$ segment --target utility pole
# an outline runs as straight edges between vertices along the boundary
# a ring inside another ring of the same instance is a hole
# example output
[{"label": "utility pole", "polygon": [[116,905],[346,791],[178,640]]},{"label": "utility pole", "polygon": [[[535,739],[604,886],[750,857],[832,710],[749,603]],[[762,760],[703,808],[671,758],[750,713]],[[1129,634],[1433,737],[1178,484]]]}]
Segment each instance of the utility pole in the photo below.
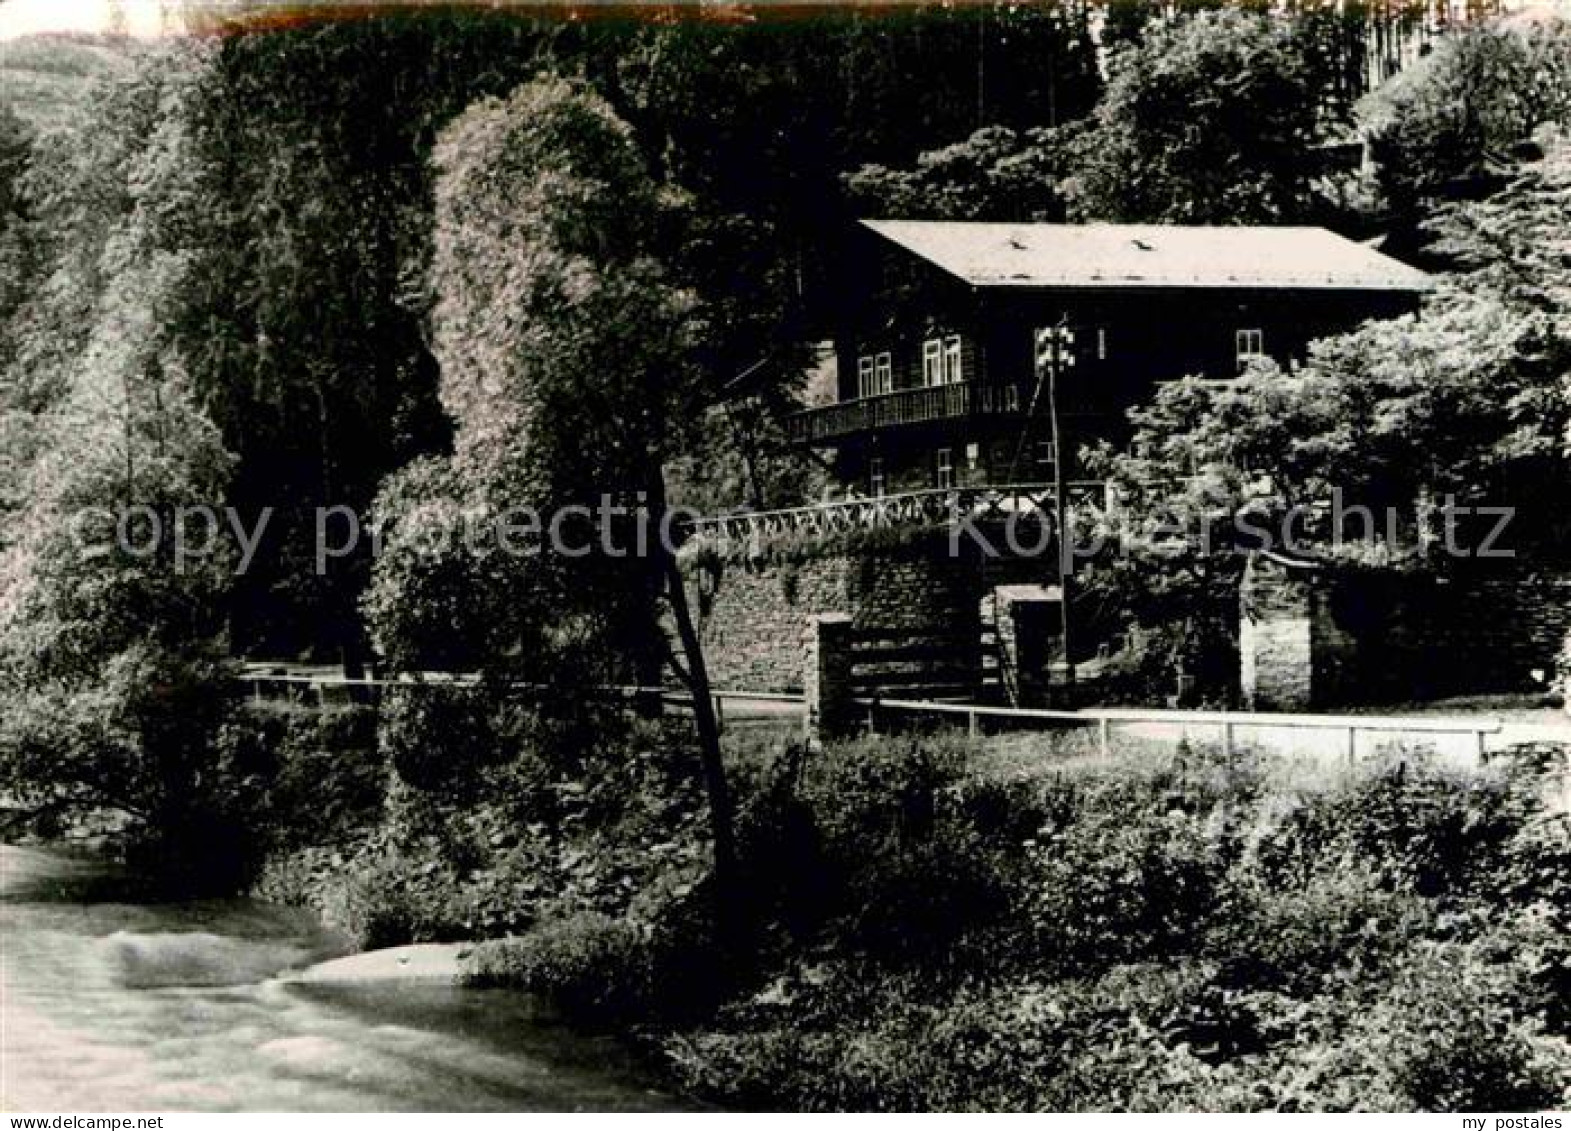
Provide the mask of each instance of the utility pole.
[{"label": "utility pole", "polygon": [[1035,337],[1035,356],[1039,388],[1046,384],[1053,462],[1053,483],[1056,560],[1060,597],[1061,644],[1065,669],[1065,685],[1072,689],[1075,683],[1075,667],[1071,655],[1071,619],[1070,608],[1072,575],[1069,552],[1069,525],[1066,507],[1063,437],[1057,395],[1059,377],[1074,366],[1074,334],[1067,323],[1067,317],[1062,317],[1056,326],[1038,328]]}]

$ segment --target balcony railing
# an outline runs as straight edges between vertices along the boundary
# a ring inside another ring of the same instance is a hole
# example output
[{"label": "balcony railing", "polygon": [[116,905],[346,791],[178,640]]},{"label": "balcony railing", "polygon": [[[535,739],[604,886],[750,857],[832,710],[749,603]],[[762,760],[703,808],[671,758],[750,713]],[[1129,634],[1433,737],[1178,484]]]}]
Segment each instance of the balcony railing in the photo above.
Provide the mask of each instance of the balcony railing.
[{"label": "balcony railing", "polygon": [[[924,490],[873,497],[858,497],[787,509],[751,512],[697,519],[687,526],[689,545],[713,550],[726,557],[759,556],[774,547],[805,541],[810,542],[861,531],[905,527],[938,527],[966,518],[974,522],[1005,521],[1012,514],[1053,511],[1053,486],[1048,483],[1021,484]],[[1111,509],[1110,485],[1102,481],[1075,481],[1064,485],[1067,509],[1090,508]]]},{"label": "balcony railing", "polygon": [[788,436],[793,443],[814,444],[880,428],[968,417],[1022,414],[1027,408],[1030,391],[1017,385],[986,382],[957,382],[948,384],[900,390],[833,404],[796,413],[787,418]]}]

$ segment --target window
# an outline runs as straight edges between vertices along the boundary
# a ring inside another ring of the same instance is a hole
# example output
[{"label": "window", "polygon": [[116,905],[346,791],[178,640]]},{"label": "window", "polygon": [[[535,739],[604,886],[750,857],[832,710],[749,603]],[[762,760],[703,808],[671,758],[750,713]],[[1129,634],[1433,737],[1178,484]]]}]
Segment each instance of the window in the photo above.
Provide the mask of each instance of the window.
[{"label": "window", "polygon": [[922,367],[924,385],[934,386],[959,382],[963,379],[962,348],[960,335],[950,335],[942,338],[929,338],[923,344]]},{"label": "window", "polygon": [[1106,360],[1108,355],[1107,344],[1107,332],[1106,327],[1099,326],[1096,331],[1097,343],[1097,360]]},{"label": "window", "polygon": [[1235,351],[1238,371],[1243,372],[1251,358],[1264,356],[1263,333],[1261,329],[1250,328],[1246,329],[1238,329],[1235,334]]},{"label": "window", "polygon": [[858,360],[858,397],[867,397],[889,392],[893,390],[892,371],[892,355],[887,351],[872,355],[861,356]]},{"label": "window", "polygon": [[942,383],[942,344],[940,340],[935,338],[926,340],[923,345],[922,363],[923,385],[931,387]]},{"label": "window", "polygon": [[963,378],[961,340],[958,335],[953,335],[944,340],[943,355],[943,383],[959,383]]},{"label": "window", "polygon": [[938,489],[951,489],[954,485],[953,453],[951,448],[941,448],[936,450],[935,471],[935,482]]},{"label": "window", "polygon": [[885,493],[885,483],[884,464],[881,457],[872,457],[869,462],[869,484],[870,494],[874,497],[882,497]]},{"label": "window", "polygon": [[965,451],[967,468],[971,471],[975,472],[979,469],[980,461],[980,443],[968,443]]}]

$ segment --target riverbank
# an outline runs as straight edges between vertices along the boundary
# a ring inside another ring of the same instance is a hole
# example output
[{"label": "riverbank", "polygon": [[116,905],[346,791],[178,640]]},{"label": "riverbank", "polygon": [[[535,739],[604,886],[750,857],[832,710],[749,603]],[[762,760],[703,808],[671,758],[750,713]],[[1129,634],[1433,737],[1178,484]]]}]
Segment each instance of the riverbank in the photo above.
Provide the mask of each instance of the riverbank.
[{"label": "riverbank", "polygon": [[[0,936],[5,940],[5,962],[0,965],[0,1106],[7,1111],[449,1111],[684,1110],[692,1106],[657,1088],[658,1080],[613,1039],[577,1032],[518,993],[470,990],[429,980],[345,979],[333,959],[344,945],[309,915],[245,899],[147,899],[145,880],[111,863],[49,848],[0,846]],[[392,954],[347,960],[398,966]]]},{"label": "riverbank", "polygon": [[1143,746],[1106,760],[1073,740],[1017,739],[985,745],[945,737],[892,737],[846,744],[809,758],[787,740],[754,735],[732,742],[750,943],[744,960],[716,955],[701,803],[685,776],[680,733],[651,728],[600,754],[596,776],[552,788],[550,813],[518,814],[515,794],[494,781],[459,796],[394,784],[381,819],[339,845],[300,848],[271,860],[263,880],[358,922],[362,942],[482,940],[458,960],[469,983],[525,989],[586,1030],[628,1034],[674,1088],[725,1107],[829,1109],[1524,1109],[1565,1105],[1571,1070],[1571,829],[1541,801],[1564,770],[1564,751],[1526,748],[1486,768],[1462,769],[1413,749],[1388,751],[1355,768],[1302,765],[1255,752]]}]

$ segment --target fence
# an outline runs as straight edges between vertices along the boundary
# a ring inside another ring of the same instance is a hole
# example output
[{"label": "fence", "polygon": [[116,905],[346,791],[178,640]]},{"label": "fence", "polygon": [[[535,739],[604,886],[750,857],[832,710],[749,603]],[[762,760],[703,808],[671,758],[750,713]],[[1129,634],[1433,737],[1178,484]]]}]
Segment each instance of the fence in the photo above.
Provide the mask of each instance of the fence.
[{"label": "fence", "polygon": [[[1114,708],[1062,710],[989,706],[983,704],[892,698],[861,694],[849,700],[871,731],[878,731],[880,718],[891,714],[928,715],[963,722],[971,735],[981,735],[987,719],[1054,726],[1095,727],[1100,751],[1110,755],[1114,728],[1124,724],[1213,729],[1227,754],[1235,749],[1241,732],[1280,730],[1340,734],[1342,747],[1350,760],[1359,754],[1361,735],[1458,736],[1472,741],[1480,758],[1486,754],[1488,741],[1507,729],[1498,717],[1436,718],[1418,716],[1326,715]],[[251,666],[239,678],[258,697],[267,686],[322,691],[333,689],[412,689],[430,686],[478,685],[477,676],[447,673],[428,673],[391,679],[350,680],[337,673],[291,671]],[[809,712],[802,694],[719,690],[712,693],[717,720],[728,722],[798,720]],[[657,696],[663,707],[682,710],[691,708],[691,696],[668,688],[610,686],[593,689],[607,696]],[[1571,742],[1571,727],[1513,724],[1509,730],[1514,741]]]},{"label": "fence", "polygon": [[[1358,756],[1360,734],[1404,734],[1465,736],[1474,740],[1479,758],[1486,756],[1488,736],[1502,732],[1502,721],[1493,717],[1440,719],[1417,717],[1296,714],[1095,708],[1075,711],[1000,707],[858,697],[853,702],[866,712],[868,728],[876,730],[879,711],[964,717],[969,734],[980,735],[982,720],[990,718],[1097,727],[1100,752],[1110,754],[1113,727],[1120,723],[1215,727],[1225,754],[1234,752],[1239,730],[1301,730],[1342,733],[1348,758]],[[1571,732],[1561,732],[1561,741]]]},{"label": "fence", "polygon": [[[443,687],[480,687],[481,678],[471,673],[428,672],[408,673],[392,678],[364,677],[350,679],[337,670],[281,669],[276,665],[246,665],[237,681],[255,702],[312,695],[321,703],[334,694],[375,703],[388,688],[407,691]],[[716,719],[723,727],[727,719],[799,717],[804,700],[801,694],[724,690],[710,692]],[[691,710],[692,695],[672,688],[623,685],[605,685],[588,689],[605,698],[622,698],[630,703],[642,697],[659,701],[663,709]],[[522,695],[537,685],[519,683],[512,686]],[[282,695],[269,695],[269,689],[281,690]]]},{"label": "fence", "polygon": [[981,640],[944,632],[921,632],[899,629],[856,629],[851,633],[850,686],[856,695],[905,697],[914,693],[925,701],[966,700],[975,698],[981,688],[983,673],[983,648]]}]

